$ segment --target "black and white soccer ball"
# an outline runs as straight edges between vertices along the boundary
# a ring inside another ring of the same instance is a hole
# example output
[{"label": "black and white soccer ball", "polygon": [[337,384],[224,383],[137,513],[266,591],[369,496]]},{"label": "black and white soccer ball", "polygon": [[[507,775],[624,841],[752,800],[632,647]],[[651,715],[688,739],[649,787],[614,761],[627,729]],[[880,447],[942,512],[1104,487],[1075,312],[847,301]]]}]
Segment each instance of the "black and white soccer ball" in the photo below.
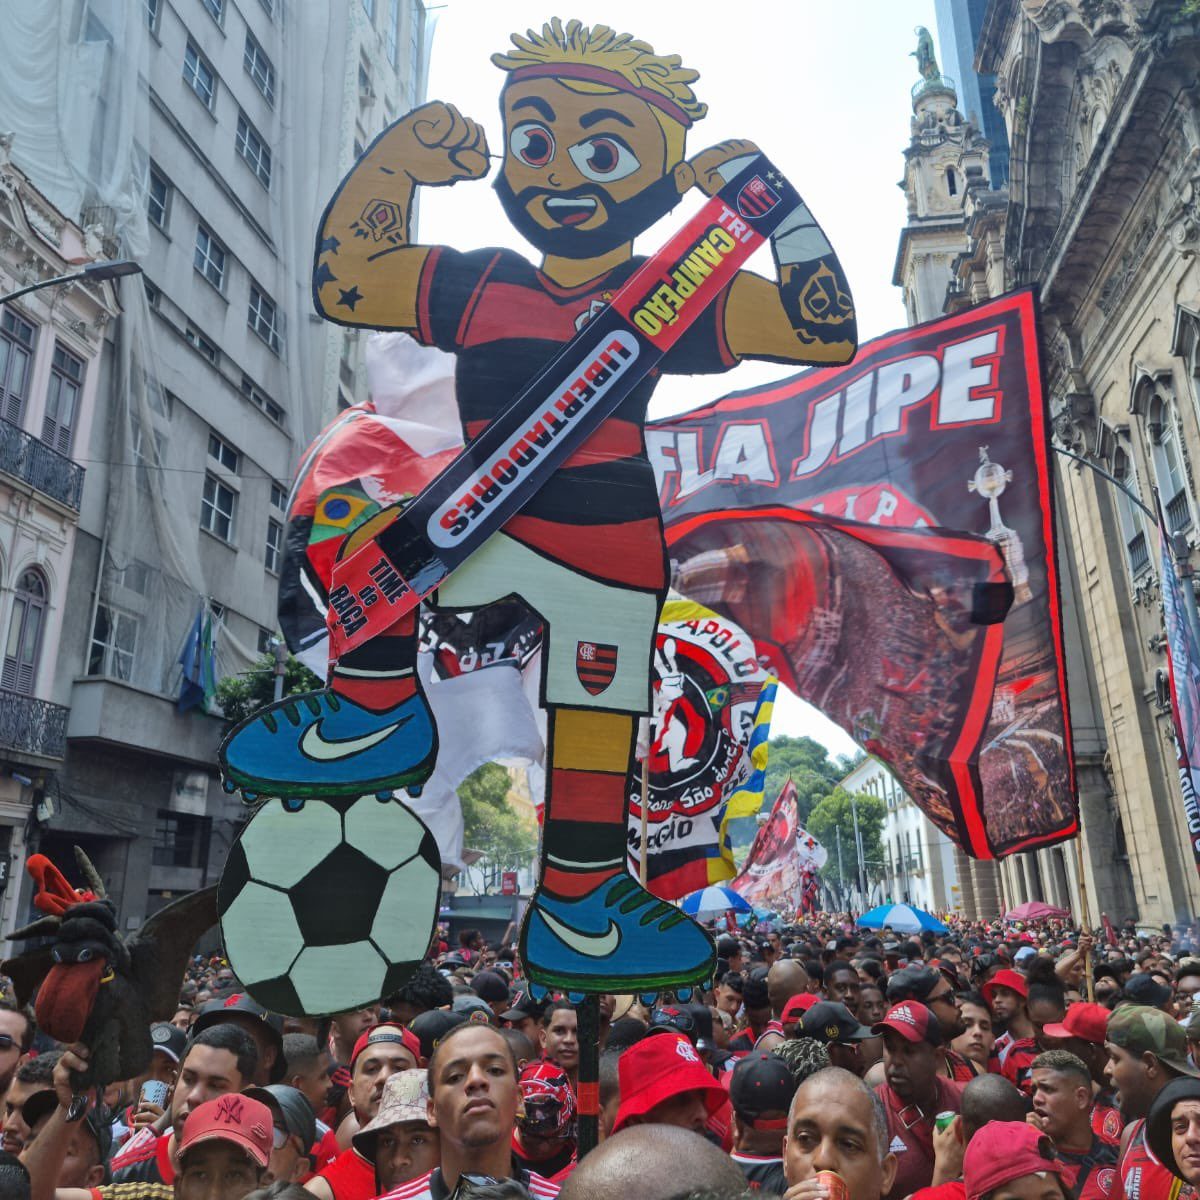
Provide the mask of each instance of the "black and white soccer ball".
[{"label": "black and white soccer ball", "polygon": [[435,931],[440,894],[440,857],[434,837],[422,821],[400,801],[369,796],[308,801],[299,812],[287,812],[279,800],[269,800],[254,813],[231,849],[218,886],[218,908],[226,958],[239,981],[259,1003],[271,1011],[294,1016],[317,1016],[361,1009],[402,987],[425,957]]}]

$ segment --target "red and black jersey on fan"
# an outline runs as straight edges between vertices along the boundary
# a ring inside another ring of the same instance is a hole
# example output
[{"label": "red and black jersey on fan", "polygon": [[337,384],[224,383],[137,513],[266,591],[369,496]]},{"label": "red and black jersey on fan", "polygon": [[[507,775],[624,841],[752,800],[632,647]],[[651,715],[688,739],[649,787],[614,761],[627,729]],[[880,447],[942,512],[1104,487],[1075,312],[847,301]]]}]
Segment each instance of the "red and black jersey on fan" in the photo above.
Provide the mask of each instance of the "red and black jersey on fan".
[{"label": "red and black jersey on fan", "polygon": [[[646,410],[659,374],[719,373],[737,365],[723,332],[727,290],[710,305],[659,364],[505,526],[504,532],[548,557],[607,583],[652,590],[666,588],[667,563],[656,482],[642,439]],[[518,253],[501,248],[462,252],[439,246],[430,250],[422,269],[417,294],[417,340],[456,355],[456,392],[466,439],[473,440],[612,297],[645,260],[637,257],[574,289],[560,287]]]},{"label": "red and black jersey on fan", "polygon": [[1193,1187],[1177,1177],[1157,1159],[1146,1142],[1144,1119],[1132,1123],[1129,1143],[1118,1164],[1118,1179],[1119,1191],[1113,1191],[1118,1200],[1180,1200],[1196,1200],[1197,1193]]},{"label": "red and black jersey on fan", "polygon": [[1003,1059],[1000,1073],[1017,1087],[1027,1098],[1032,1092],[1032,1065],[1034,1060],[1041,1052],[1033,1038],[1022,1038],[1012,1041]]},{"label": "red and black jersey on fan", "polygon": [[748,1191],[755,1193],[762,1193],[764,1197],[773,1197],[782,1196],[788,1189],[781,1157],[760,1156],[734,1151],[730,1156],[735,1164],[741,1169],[746,1179]]},{"label": "red and black jersey on fan", "polygon": [[982,1073],[981,1069],[977,1064],[950,1048],[945,1048],[944,1053],[947,1076],[954,1081],[966,1083]]},{"label": "red and black jersey on fan", "polygon": [[1092,1144],[1084,1154],[1073,1154],[1060,1150],[1056,1152],[1056,1157],[1063,1166],[1063,1181],[1072,1200],[1109,1200],[1118,1193],[1117,1172],[1118,1148],[1093,1134]]},{"label": "red and black jersey on fan", "polygon": [[1125,1122],[1115,1103],[1115,1097],[1111,1091],[1102,1091],[1096,1096],[1091,1115],[1091,1125],[1093,1130],[1102,1140],[1119,1146]]}]

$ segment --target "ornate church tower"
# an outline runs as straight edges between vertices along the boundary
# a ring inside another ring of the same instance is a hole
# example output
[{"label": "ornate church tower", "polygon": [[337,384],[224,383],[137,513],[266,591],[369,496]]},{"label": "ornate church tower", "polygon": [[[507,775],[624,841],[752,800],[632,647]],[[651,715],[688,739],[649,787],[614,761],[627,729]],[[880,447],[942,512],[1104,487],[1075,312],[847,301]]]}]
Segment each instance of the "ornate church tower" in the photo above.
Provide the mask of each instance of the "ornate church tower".
[{"label": "ornate church tower", "polygon": [[909,220],[901,233],[893,280],[904,292],[909,325],[939,317],[953,305],[952,265],[957,256],[968,249],[965,209],[968,192],[988,189],[988,141],[959,113],[954,81],[940,72],[929,30],[917,27],[918,46],[915,52],[921,77],[912,89],[911,141],[905,152],[905,172],[899,185],[906,193]]}]

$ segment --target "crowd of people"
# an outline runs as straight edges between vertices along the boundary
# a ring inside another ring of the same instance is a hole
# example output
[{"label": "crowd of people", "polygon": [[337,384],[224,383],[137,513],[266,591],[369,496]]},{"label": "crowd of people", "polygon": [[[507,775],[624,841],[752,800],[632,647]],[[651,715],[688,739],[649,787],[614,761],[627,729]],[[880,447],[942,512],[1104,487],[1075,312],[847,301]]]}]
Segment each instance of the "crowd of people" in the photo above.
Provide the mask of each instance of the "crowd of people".
[{"label": "crowd of people", "polygon": [[[1192,1200],[1200,1178],[1200,953],[1200,933],[1181,927],[1153,935],[1129,925],[1100,943],[1064,924],[954,923],[946,935],[861,931],[844,913],[717,935],[718,972],[710,991],[655,997],[609,995],[599,1001],[599,1083],[580,1082],[580,1013],[565,996],[534,996],[511,943],[492,947],[474,929],[461,932],[453,949],[443,938],[406,986],[377,1006],[319,1021],[272,1015],[246,994],[218,955],[194,959],[172,1020],[151,1027],[152,1060],[145,1074],[81,1097],[72,1082],[89,1062],[89,1046],[49,1044],[29,1011],[0,999],[0,1200],[468,1200],[726,1200],[1181,1200]],[[597,1110],[599,1147],[579,1158],[579,1121]]]}]

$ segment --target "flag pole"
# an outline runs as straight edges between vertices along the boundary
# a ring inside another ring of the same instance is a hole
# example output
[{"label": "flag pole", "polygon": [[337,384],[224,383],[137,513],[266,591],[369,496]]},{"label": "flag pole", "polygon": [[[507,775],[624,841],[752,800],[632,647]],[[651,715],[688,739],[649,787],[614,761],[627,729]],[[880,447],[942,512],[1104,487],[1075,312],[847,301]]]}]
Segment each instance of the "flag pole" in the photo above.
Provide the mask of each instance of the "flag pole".
[{"label": "flag pole", "polygon": [[[1074,840],[1076,849],[1077,869],[1077,883],[1081,913],[1080,922],[1081,934],[1091,935],[1083,853],[1082,848],[1082,826],[1080,831]],[[1092,975],[1091,949],[1084,954],[1084,973],[1088,1003],[1095,1003],[1094,981]]]},{"label": "flag pole", "polygon": [[648,813],[647,815],[649,784],[649,746],[642,762],[641,783],[641,811],[640,834],[639,879],[643,888],[647,886],[648,876],[647,847],[648,837]]},{"label": "flag pole", "polygon": [[600,995],[586,995],[576,1007],[579,1050],[578,1089],[578,1157],[581,1161],[598,1143],[599,1093],[598,1074],[600,1050]]}]

